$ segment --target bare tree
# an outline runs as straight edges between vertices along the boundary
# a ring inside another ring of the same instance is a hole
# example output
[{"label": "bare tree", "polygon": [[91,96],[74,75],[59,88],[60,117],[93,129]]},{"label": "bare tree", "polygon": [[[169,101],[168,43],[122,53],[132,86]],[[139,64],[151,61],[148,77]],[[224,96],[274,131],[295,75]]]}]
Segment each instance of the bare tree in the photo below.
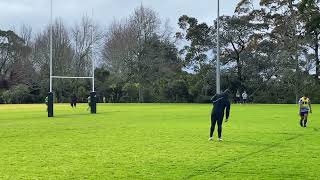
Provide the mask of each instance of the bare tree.
[{"label": "bare tree", "polygon": [[28,84],[32,70],[32,66],[29,62],[29,57],[31,53],[31,47],[27,46],[25,41],[19,36],[12,31],[0,31],[0,71],[1,87],[6,88],[12,85],[20,84],[21,83]]},{"label": "bare tree", "polygon": [[103,57],[111,71],[111,72],[119,74],[126,81],[137,84],[139,89],[139,101],[144,103],[144,97],[143,86],[151,83],[155,67],[160,65],[164,58],[164,54],[161,49],[160,44],[165,41],[169,41],[170,32],[167,23],[164,28],[161,28],[161,21],[157,13],[151,9],[141,6],[136,8],[132,16],[125,20],[119,22],[115,21],[110,27],[106,37],[103,52]]},{"label": "bare tree", "polygon": [[26,46],[31,46],[32,42],[32,27],[29,25],[23,24],[20,29],[20,33],[19,35],[23,40],[24,41]]},{"label": "bare tree", "polygon": [[98,48],[99,42],[102,38],[101,33],[99,30],[99,26],[97,24],[96,25],[92,19],[85,15],[86,16],[83,16],[80,24],[76,24],[71,30],[71,32],[72,46],[74,50],[73,67],[73,71],[76,73],[73,75],[78,76],[83,75],[87,75],[91,72],[92,68],[92,59],[95,55],[94,54],[94,48]]},{"label": "bare tree", "polygon": [[[74,53],[71,45],[71,41],[69,37],[69,33],[62,20],[58,18],[53,25],[53,75],[66,76],[71,75],[72,69],[73,69],[72,64]],[[33,47],[33,51],[34,55],[33,62],[36,70],[39,74],[42,80],[41,84],[42,88],[42,94],[48,92],[49,82],[49,73],[50,45],[49,47],[50,41],[50,26],[48,26],[46,30],[36,35],[35,42]],[[54,90],[57,95],[58,101],[61,101],[62,93],[70,89],[67,84],[71,84],[69,80],[54,80]]]}]

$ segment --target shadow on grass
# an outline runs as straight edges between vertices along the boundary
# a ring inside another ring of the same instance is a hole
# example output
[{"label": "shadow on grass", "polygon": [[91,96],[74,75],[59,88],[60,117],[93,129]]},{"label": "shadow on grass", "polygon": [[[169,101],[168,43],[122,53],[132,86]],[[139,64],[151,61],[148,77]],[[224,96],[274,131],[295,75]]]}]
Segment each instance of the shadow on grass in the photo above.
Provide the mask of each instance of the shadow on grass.
[{"label": "shadow on grass", "polygon": [[93,117],[96,116],[105,115],[109,115],[113,113],[124,113],[129,111],[122,111],[118,110],[120,111],[102,111],[98,112],[95,114],[91,114],[89,111],[81,113],[63,113],[59,114],[59,112],[55,114],[53,118],[66,118],[74,116],[88,116],[88,115]]},{"label": "shadow on grass", "polygon": [[[59,110],[58,112],[54,112],[54,116],[49,118],[48,116],[47,118],[47,112],[43,112],[37,113],[37,116],[31,114],[26,116],[15,117],[14,120],[27,120],[44,119],[44,118],[55,119],[68,118],[73,116],[75,117],[80,116],[78,117],[85,116],[97,116],[101,117],[101,115],[109,115],[113,113],[124,113],[129,111],[105,111],[97,112],[96,114],[92,114],[89,112],[84,112],[80,113],[72,112],[68,113],[64,112],[65,113],[59,113]],[[7,120],[9,119],[4,119]]]},{"label": "shadow on grass", "polygon": [[[223,162],[218,164],[207,170],[202,170],[197,172],[200,172],[196,174],[192,174],[184,178],[187,179],[194,178],[197,176],[203,175],[212,172],[216,172],[220,169],[230,164],[232,164],[248,158],[255,155],[269,150],[276,147],[281,146],[281,144],[284,142],[277,142],[279,143],[270,144],[263,148],[259,150],[255,151],[252,152],[239,157],[231,158]],[[291,137],[285,139],[284,141],[290,141],[298,138],[304,136],[299,134],[300,135],[295,135]]]},{"label": "shadow on grass", "polygon": [[55,119],[65,118],[71,117],[75,116],[73,117],[82,116],[91,116],[100,115],[97,113],[98,114],[83,113],[78,113],[76,114],[60,114],[54,115],[54,117],[49,118],[52,119],[50,118]]}]

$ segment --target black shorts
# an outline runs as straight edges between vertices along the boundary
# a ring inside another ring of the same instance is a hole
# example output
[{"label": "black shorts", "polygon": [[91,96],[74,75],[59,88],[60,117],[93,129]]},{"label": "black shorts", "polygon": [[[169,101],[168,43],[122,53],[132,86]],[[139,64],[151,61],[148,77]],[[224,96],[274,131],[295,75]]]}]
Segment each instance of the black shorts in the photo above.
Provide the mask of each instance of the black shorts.
[{"label": "black shorts", "polygon": [[308,111],[306,112],[300,112],[300,116],[303,116],[308,115],[309,112]]}]

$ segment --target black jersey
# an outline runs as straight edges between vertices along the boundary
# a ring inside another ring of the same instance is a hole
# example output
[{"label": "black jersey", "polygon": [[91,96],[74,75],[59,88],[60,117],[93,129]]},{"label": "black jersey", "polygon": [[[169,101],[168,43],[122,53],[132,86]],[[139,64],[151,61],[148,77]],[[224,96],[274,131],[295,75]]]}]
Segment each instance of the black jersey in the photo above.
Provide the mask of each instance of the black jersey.
[{"label": "black jersey", "polygon": [[216,95],[211,98],[211,102],[213,103],[213,108],[211,113],[215,115],[223,118],[225,109],[226,111],[226,119],[230,118],[229,117],[230,111],[230,102],[228,98],[228,95],[224,93],[218,95]]}]

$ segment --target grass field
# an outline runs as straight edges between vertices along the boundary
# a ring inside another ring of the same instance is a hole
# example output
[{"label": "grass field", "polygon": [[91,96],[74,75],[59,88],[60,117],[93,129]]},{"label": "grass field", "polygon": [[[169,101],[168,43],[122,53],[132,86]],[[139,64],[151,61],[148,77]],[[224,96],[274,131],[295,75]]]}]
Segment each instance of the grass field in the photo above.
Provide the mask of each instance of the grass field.
[{"label": "grass field", "polygon": [[210,105],[186,104],[98,104],[98,114],[94,115],[88,114],[85,104],[81,104],[76,110],[72,110],[68,105],[55,105],[55,118],[46,118],[45,105],[0,105],[0,179],[320,179],[320,161],[319,157],[320,147],[320,114],[318,105],[313,105],[314,113],[310,118],[309,128],[302,129],[298,125],[297,105],[232,105],[230,122],[224,124],[223,142],[216,141],[216,131],[214,141],[208,142]]}]

